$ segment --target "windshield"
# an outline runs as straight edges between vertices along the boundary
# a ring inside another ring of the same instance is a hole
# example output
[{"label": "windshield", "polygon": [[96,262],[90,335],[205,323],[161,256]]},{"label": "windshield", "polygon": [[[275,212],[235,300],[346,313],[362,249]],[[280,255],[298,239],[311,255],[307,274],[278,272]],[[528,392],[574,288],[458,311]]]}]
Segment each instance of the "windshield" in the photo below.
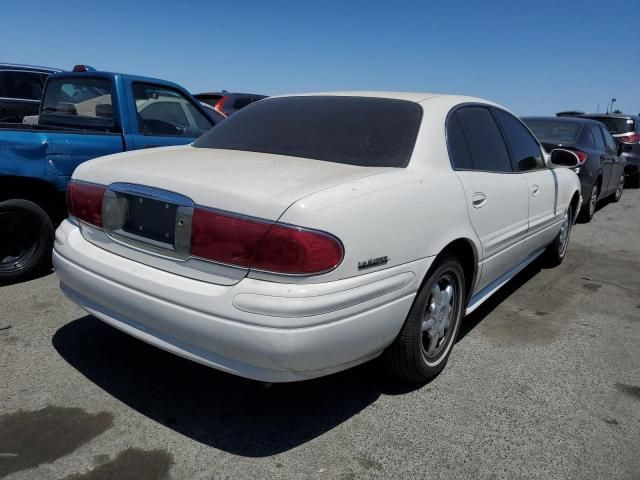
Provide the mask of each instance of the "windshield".
[{"label": "windshield", "polygon": [[581,127],[581,125],[574,123],[549,120],[530,120],[524,119],[525,123],[538,139],[542,142],[558,144],[571,144],[577,141]]},{"label": "windshield", "polygon": [[194,147],[237,150],[302,157],[313,159],[359,166],[403,167],[407,165],[415,143],[422,112],[421,108],[417,103],[400,100],[377,98],[326,96],[302,96],[266,99],[249,105],[206,133],[194,143]]},{"label": "windshield", "polygon": [[634,131],[635,126],[633,119],[608,117],[594,117],[588,117],[598,121],[604,124],[609,131],[613,134],[619,134],[626,133]]}]

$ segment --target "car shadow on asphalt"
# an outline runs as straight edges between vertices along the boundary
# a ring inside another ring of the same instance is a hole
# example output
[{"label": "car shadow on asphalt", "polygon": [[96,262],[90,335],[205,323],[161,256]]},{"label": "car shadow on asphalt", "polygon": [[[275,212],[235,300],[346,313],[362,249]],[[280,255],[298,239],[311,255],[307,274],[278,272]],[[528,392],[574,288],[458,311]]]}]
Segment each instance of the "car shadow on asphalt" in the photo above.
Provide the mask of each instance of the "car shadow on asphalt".
[{"label": "car shadow on asphalt", "polygon": [[463,319],[456,342],[460,341],[467,335],[485,318],[510,296],[534,277],[542,270],[547,268],[542,258],[538,258],[516,275],[510,281],[497,291],[483,303],[472,313]]},{"label": "car shadow on asphalt", "polygon": [[227,374],[168,353],[136,339],[90,316],[85,316],[69,323],[59,329],[52,339],[53,346],[66,361],[109,394],[145,416],[196,441],[236,455],[251,457],[264,457],[284,452],[303,444],[334,428],[368,407],[382,395],[405,394],[422,386],[395,383],[383,371],[377,360],[331,376],[302,382],[268,385]]},{"label": "car shadow on asphalt", "polygon": [[[236,455],[251,457],[264,457],[284,452],[303,444],[329,431],[370,406],[382,395],[400,395],[428,386],[398,382],[388,376],[379,359],[327,377],[302,382],[268,385],[227,374],[168,353],[134,338],[88,315],[62,326],[53,336],[52,345],[67,362],[108,393],[143,415],[196,441]],[[542,261],[534,261],[462,322],[458,342],[469,333],[501,303],[544,268]]]}]

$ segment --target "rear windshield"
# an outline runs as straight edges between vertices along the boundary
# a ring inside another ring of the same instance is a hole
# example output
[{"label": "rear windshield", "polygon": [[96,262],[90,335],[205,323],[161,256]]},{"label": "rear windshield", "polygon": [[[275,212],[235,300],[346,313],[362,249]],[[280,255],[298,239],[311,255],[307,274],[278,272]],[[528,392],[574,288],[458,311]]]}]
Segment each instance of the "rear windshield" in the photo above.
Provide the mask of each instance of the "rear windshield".
[{"label": "rear windshield", "polygon": [[550,121],[540,120],[529,120],[525,119],[524,121],[529,128],[541,142],[561,144],[569,144],[577,141],[581,127],[581,125],[567,122]]},{"label": "rear windshield", "polygon": [[247,151],[300,157],[359,166],[405,167],[413,150],[422,114],[421,108],[417,103],[400,100],[376,98],[325,96],[301,96],[269,99],[254,103],[238,112],[202,136],[194,143],[196,147]]},{"label": "rear windshield", "polygon": [[107,128],[114,127],[115,123],[111,92],[111,83],[107,79],[80,77],[72,77],[70,78],[55,78],[49,79],[43,101],[40,120],[40,124],[53,124],[73,127],[74,126],[86,128]]},{"label": "rear windshield", "polygon": [[626,133],[630,132],[635,131],[635,125],[633,119],[622,118],[602,117],[588,117],[603,123],[612,134],[617,134]]}]

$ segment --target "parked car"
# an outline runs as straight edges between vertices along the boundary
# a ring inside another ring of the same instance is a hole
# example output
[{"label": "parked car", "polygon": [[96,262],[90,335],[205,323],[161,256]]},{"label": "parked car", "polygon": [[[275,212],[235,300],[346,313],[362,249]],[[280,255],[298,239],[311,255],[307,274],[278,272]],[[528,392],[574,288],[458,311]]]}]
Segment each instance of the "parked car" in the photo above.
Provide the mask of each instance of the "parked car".
[{"label": "parked car", "polygon": [[61,71],[60,69],[4,63],[0,63],[0,122],[6,122],[21,123],[25,116],[35,115],[39,112],[40,103],[45,82],[48,76]]},{"label": "parked car", "polygon": [[563,261],[575,215],[581,203],[576,153],[557,148],[548,155],[520,119],[495,104],[476,98],[424,94],[359,92],[355,93],[292,96],[266,99],[230,117],[191,145],[113,155],[79,165],[69,187],[70,217],[57,228],[53,262],[64,293],[96,317],[136,337],[171,352],[227,372],[267,382],[296,381],[334,373],[384,354],[389,365],[404,379],[423,383],[443,369],[466,313],[470,313],[534,259],[545,252],[550,263]]},{"label": "parked car", "polygon": [[576,117],[524,117],[523,120],[547,150],[551,150],[555,148],[565,148],[574,151],[578,156],[579,160],[578,173],[582,187],[582,198],[586,200],[580,214],[580,220],[586,222],[591,220],[595,212],[598,201],[611,196],[614,202],[619,201],[623,192],[625,180],[624,172],[626,163],[624,158],[619,156],[620,150],[613,138],[603,124],[598,121]]},{"label": "parked car", "polygon": [[220,92],[194,94],[194,97],[211,106],[218,112],[226,117],[256,101],[257,101],[268,97],[262,95],[246,93],[235,93],[224,91]]},{"label": "parked car", "polygon": [[627,185],[636,188],[640,187],[640,116],[621,114],[586,114],[581,116],[583,118],[590,118],[602,122],[621,146],[621,155],[625,158],[626,162],[625,173],[627,177]]},{"label": "parked car", "polygon": [[205,108],[180,86],[163,80],[113,73],[90,71],[55,73],[47,81],[37,125],[19,124],[6,124],[0,127],[0,239],[0,283],[14,282],[26,278],[50,263],[54,226],[66,216],[64,193],[68,181],[74,169],[86,160],[113,153],[151,147],[189,143],[216,123],[215,114]]}]

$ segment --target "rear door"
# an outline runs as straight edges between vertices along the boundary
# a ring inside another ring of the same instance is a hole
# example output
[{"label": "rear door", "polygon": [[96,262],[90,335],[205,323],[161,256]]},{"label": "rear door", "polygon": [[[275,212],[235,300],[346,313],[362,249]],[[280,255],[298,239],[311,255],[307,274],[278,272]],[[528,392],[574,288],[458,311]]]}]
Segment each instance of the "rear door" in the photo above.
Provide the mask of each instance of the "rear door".
[{"label": "rear door", "polygon": [[178,90],[166,86],[150,83],[133,81],[129,85],[133,95],[131,109],[134,118],[132,122],[133,132],[128,138],[128,143],[133,149],[148,148],[163,146],[187,144],[191,142],[213,126],[214,122],[202,112],[200,107],[195,104],[193,100]]},{"label": "rear door", "polygon": [[453,165],[465,191],[470,219],[474,229],[480,240],[482,247],[482,269],[477,289],[481,289],[489,285],[523,260],[523,247],[522,242],[526,237],[528,226],[528,203],[527,183],[521,174],[514,173],[507,148],[499,128],[489,108],[474,105],[461,107],[449,115],[447,122],[447,137]]},{"label": "rear door", "polygon": [[[610,163],[611,167],[609,178],[606,191],[610,193],[616,190],[620,177],[623,172],[623,165],[617,153],[616,143],[612,136],[606,128],[600,127],[605,143],[605,156]],[[604,181],[603,183],[603,190],[604,188]]]},{"label": "rear door", "polygon": [[602,167],[602,184],[600,193],[600,197],[608,192],[608,187],[612,172],[612,164],[613,160],[611,155],[607,154],[603,131],[604,130],[597,125],[592,125],[591,130],[592,136],[595,142],[597,154],[598,154]]},{"label": "rear door", "polygon": [[539,143],[521,121],[511,114],[503,110],[493,109],[495,115],[506,139],[510,151],[513,170],[520,173],[527,183],[529,200],[528,219],[528,237],[525,243],[525,255],[529,255],[550,243],[557,234],[557,230],[561,217],[557,209],[558,203],[558,184],[555,172],[546,166]]}]

